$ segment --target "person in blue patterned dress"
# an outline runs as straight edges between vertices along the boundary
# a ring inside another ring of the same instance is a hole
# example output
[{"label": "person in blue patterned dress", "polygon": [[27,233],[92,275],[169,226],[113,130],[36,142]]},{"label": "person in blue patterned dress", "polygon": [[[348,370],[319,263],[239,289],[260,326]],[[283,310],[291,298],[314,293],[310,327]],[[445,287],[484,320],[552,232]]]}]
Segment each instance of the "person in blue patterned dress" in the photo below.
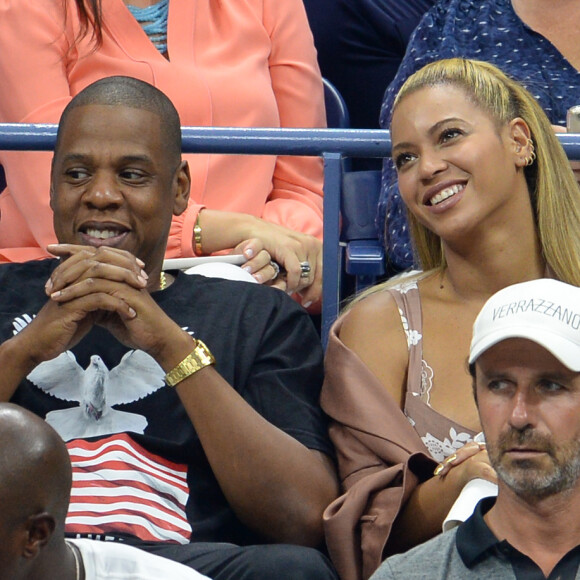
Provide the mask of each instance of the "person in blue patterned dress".
[{"label": "person in blue patterned dress", "polygon": [[[474,58],[491,62],[525,86],[537,99],[553,125],[565,127],[567,109],[580,103],[580,36],[577,25],[570,25],[580,20],[580,3],[566,0],[492,0],[485,2],[470,0],[441,0],[426,13],[413,34],[397,75],[387,89],[381,111],[381,126],[389,129],[394,99],[406,78],[429,62],[450,57]],[[382,189],[377,218],[378,230],[385,243],[389,259],[395,270],[402,270],[411,266],[414,262],[404,206],[399,194],[394,167],[390,159],[386,159],[383,168]]]}]

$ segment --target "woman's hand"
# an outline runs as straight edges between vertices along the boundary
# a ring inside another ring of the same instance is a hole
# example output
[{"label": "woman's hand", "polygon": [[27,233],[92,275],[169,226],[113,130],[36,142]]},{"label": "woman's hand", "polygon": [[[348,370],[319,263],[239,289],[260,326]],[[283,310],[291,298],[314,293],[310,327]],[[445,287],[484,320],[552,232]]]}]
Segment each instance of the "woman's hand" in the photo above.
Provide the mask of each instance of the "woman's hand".
[{"label": "woman's hand", "polygon": [[497,475],[490,463],[486,448],[484,443],[470,442],[463,446],[437,466],[434,472],[435,476],[447,480],[448,483],[460,491],[470,480],[478,478],[485,479],[497,484]]},{"label": "woman's hand", "polygon": [[267,224],[263,236],[245,240],[234,249],[234,253],[243,253],[249,260],[242,266],[252,274],[259,283],[267,283],[291,294],[297,292],[302,296],[302,304],[306,308],[320,299],[322,288],[322,243],[315,237],[295,232],[273,224]]},{"label": "woman's hand", "polygon": [[322,291],[322,242],[312,235],[301,233],[250,215],[237,213],[203,209],[199,215],[199,222],[202,232],[202,245],[205,255],[229,249],[234,253],[242,253],[248,260],[243,267],[253,275],[258,282],[271,285],[290,293],[300,293],[302,305],[307,308],[320,299]]},{"label": "woman's hand", "polygon": [[469,481],[479,478],[496,483],[498,478],[490,463],[484,444],[469,442],[437,466],[433,476],[415,488],[401,512],[394,525],[389,541],[391,552],[401,552],[429,539],[441,532],[442,523],[462,490]]}]

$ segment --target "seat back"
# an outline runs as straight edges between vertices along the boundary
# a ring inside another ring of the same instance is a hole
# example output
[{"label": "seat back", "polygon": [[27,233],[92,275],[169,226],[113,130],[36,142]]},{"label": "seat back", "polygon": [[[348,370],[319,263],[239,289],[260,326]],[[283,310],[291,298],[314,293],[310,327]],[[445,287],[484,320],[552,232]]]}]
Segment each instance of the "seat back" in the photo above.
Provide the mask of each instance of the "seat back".
[{"label": "seat back", "polygon": [[327,128],[350,128],[350,123],[349,114],[347,106],[342,96],[336,87],[331,83],[327,79],[323,78],[324,95],[326,111]]},{"label": "seat back", "polygon": [[369,170],[367,171],[353,171],[345,172],[343,176],[341,208],[342,212],[342,240],[347,241],[377,238],[377,229],[375,223],[376,211],[380,194],[381,174],[380,170]]},{"label": "seat back", "polygon": [[375,283],[378,277],[385,275],[385,256],[384,249],[379,240],[375,220],[380,192],[381,180],[381,170],[369,170],[367,171],[345,171],[342,177],[341,200],[341,209],[342,221],[341,240],[345,246],[344,255],[344,271],[347,275],[354,276],[354,282],[347,277],[342,284],[342,300],[353,291],[358,292]]}]

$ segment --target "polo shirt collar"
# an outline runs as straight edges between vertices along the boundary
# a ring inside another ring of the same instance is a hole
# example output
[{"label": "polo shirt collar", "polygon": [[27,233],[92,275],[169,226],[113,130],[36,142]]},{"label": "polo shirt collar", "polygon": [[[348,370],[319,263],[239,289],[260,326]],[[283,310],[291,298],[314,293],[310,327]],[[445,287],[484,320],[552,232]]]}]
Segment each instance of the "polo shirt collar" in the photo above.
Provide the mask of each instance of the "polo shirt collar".
[{"label": "polo shirt collar", "polygon": [[496,501],[496,497],[488,497],[479,501],[472,516],[466,520],[463,524],[458,527],[456,535],[456,544],[460,557],[467,568],[471,568],[476,561],[489,551],[508,542],[498,540],[484,521],[483,516],[492,508]]}]

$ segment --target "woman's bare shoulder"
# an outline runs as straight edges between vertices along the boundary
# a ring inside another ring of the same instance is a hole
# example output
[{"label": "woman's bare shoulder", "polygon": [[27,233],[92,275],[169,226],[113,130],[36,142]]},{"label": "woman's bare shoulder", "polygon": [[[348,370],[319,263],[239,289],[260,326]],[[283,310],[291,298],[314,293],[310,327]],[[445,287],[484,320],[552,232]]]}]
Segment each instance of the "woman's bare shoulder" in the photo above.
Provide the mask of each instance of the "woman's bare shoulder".
[{"label": "woman's bare shoulder", "polygon": [[395,301],[390,292],[385,290],[381,290],[362,299],[353,304],[345,316],[340,329],[340,336],[343,341],[348,343],[352,341],[356,342],[357,338],[378,331],[383,335],[385,330],[385,323],[390,327],[393,322],[398,322],[397,326],[401,326],[400,319]]},{"label": "woman's bare shoulder", "polygon": [[393,297],[389,292],[381,290],[357,302],[345,316],[339,331],[339,336],[342,342],[356,354],[398,400],[403,392],[408,362],[407,342],[397,305]]}]

